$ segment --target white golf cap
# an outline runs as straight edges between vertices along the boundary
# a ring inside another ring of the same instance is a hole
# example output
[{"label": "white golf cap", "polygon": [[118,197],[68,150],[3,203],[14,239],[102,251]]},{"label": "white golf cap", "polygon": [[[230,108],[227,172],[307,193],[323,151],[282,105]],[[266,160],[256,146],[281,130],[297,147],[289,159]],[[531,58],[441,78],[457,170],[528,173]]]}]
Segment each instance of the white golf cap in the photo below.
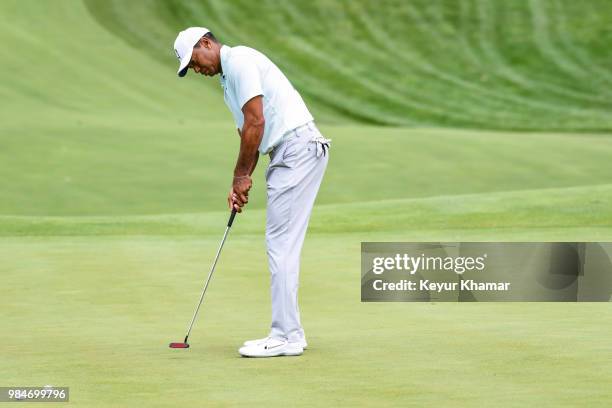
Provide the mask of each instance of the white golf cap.
[{"label": "white golf cap", "polygon": [[180,62],[179,68],[177,72],[178,76],[182,77],[186,75],[188,69],[188,65],[191,59],[193,48],[200,38],[209,32],[208,28],[200,27],[189,27],[179,33],[174,43],[174,50]]}]

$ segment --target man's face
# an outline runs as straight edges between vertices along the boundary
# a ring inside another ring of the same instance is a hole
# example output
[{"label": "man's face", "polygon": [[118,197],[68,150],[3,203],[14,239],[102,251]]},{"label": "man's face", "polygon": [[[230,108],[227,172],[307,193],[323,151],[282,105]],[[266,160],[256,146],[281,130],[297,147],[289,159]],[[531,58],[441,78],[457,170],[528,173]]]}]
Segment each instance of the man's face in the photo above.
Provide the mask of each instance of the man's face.
[{"label": "man's face", "polygon": [[220,60],[219,45],[206,38],[202,38],[194,47],[190,63],[189,63],[188,68],[193,69],[194,72],[211,77],[219,73],[221,69]]}]

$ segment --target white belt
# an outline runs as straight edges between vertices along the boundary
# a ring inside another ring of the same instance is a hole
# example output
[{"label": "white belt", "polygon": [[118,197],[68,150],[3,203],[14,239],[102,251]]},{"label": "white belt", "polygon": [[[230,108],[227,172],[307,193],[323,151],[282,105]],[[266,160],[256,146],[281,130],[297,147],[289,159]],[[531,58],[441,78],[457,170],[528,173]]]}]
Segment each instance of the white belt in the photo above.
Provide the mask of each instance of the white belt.
[{"label": "white belt", "polygon": [[316,131],[313,137],[310,141],[316,143],[317,157],[319,157],[326,154],[326,152],[329,148],[332,139],[327,139],[321,135],[313,121],[310,121],[305,124],[299,126],[285,133],[279,141],[276,146],[273,147],[269,153],[272,153],[286,141],[291,138],[295,136],[298,132],[306,128],[310,129],[312,131]]}]

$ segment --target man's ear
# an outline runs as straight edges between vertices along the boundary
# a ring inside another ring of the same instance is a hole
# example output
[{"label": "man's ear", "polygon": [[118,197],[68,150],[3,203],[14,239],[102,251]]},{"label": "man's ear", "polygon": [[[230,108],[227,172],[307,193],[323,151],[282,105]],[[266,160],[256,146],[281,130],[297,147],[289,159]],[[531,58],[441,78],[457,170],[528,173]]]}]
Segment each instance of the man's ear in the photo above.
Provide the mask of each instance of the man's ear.
[{"label": "man's ear", "polygon": [[209,49],[211,48],[210,40],[209,39],[205,37],[201,37],[199,41],[199,44],[203,47]]},{"label": "man's ear", "polygon": [[205,46],[205,37],[201,37],[198,41],[194,47],[195,48],[201,48],[199,47]]}]

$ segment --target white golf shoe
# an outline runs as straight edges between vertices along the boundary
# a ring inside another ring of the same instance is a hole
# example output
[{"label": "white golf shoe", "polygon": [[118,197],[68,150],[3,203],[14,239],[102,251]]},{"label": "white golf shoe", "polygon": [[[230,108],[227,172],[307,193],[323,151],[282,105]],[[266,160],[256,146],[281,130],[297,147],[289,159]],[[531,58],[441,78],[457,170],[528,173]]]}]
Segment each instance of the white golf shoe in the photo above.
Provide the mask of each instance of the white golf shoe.
[{"label": "white golf shoe", "polygon": [[[271,338],[272,337],[267,337],[263,338],[252,340],[245,341],[243,345],[246,346],[250,346],[265,342]],[[306,350],[308,346],[308,345],[305,339],[303,339],[297,342],[300,344],[303,349]]]},{"label": "white golf shoe", "polygon": [[263,341],[244,346],[239,349],[240,354],[245,357],[264,357],[287,356],[300,356],[303,352],[303,348],[300,343],[272,338],[268,338]]}]

